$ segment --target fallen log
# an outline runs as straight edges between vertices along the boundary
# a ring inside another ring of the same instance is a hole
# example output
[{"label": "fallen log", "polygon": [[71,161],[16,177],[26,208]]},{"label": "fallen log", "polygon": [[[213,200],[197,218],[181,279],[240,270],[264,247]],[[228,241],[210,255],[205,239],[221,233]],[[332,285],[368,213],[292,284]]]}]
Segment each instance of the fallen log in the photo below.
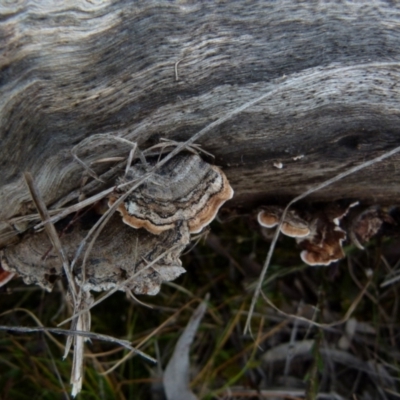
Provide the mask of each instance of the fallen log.
[{"label": "fallen log", "polygon": [[[157,1],[133,5],[125,1],[97,3],[77,0],[63,4],[54,1],[15,3],[2,7],[0,27],[0,88],[1,92],[0,113],[1,156],[0,201],[1,237],[8,239],[23,229],[12,218],[36,213],[22,175],[25,170],[31,172],[49,209],[58,208],[78,199],[82,192],[89,196],[103,187],[93,180],[81,189],[84,170],[71,155],[71,150],[78,145],[80,158],[88,165],[97,160],[118,156],[127,157],[129,146],[106,139],[103,135],[124,137],[144,150],[162,139],[184,141],[215,120],[252,99],[266,95],[263,100],[223,123],[199,139],[198,143],[215,157],[215,164],[223,169],[236,193],[230,206],[251,209],[260,204],[286,200],[350,167],[398,146],[400,55],[399,5],[383,2],[333,4],[328,2],[297,4],[289,1],[248,3],[241,1],[213,4],[172,3]],[[396,155],[312,195],[311,201],[326,201],[349,198],[368,203],[392,204],[397,201],[400,174],[396,166],[400,156]],[[115,164],[103,163],[92,167],[112,186],[119,171]]]}]

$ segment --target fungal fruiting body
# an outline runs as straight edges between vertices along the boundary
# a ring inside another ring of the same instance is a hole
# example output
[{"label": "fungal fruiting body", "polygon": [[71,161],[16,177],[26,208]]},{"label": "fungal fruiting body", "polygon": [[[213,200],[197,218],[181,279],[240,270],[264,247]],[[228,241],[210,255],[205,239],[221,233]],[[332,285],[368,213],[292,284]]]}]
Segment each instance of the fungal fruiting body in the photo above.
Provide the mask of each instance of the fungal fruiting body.
[{"label": "fungal fruiting body", "polygon": [[[178,222],[182,221],[187,224],[190,233],[198,233],[214,219],[220,207],[233,196],[233,191],[225,175],[218,167],[210,165],[194,154],[179,154],[155,171],[153,175],[134,191],[118,206],[117,210],[121,213],[123,222],[136,229],[143,228],[152,233],[157,235],[164,231],[174,228]],[[155,167],[156,159],[148,165],[137,164],[130,168],[125,180],[132,180],[139,179],[148,172],[148,168]],[[109,200],[109,206],[113,205],[118,197],[113,195]],[[130,190],[128,185],[124,190]]]},{"label": "fungal fruiting body", "polygon": [[[73,273],[75,280],[84,291],[100,291],[114,288],[139,294],[155,295],[159,292],[162,282],[174,280],[185,271],[180,260],[181,254],[190,241],[190,234],[199,232],[212,221],[222,204],[233,196],[233,191],[222,171],[217,167],[209,165],[196,155],[179,154],[153,173],[153,175],[131,193],[120,205],[118,210],[122,215],[124,224],[117,213],[111,216],[94,243],[90,253],[82,252],[76,261]],[[50,291],[53,287],[55,282],[63,276],[62,260],[54,249],[45,231],[26,233],[18,244],[6,248],[0,251],[1,266],[5,269],[0,269],[0,285],[16,274],[22,277],[25,283],[38,285]],[[84,219],[78,219],[65,230],[65,225],[69,221],[61,221],[55,224],[56,230],[61,234],[60,239],[64,253],[68,260],[73,260],[76,255],[76,251],[99,216],[105,211],[99,206],[88,210]],[[155,166],[155,161],[147,164],[135,164],[128,172],[125,181],[140,179],[151,168]],[[109,199],[110,206],[118,199],[118,194]],[[83,258],[87,260],[83,266]]]},{"label": "fungal fruiting body", "polygon": [[[305,217],[300,217],[299,213],[295,210],[289,210],[286,215],[280,229],[284,235],[295,238],[297,242],[302,250],[300,256],[303,262],[311,266],[322,265],[328,265],[345,257],[342,244],[346,237],[346,232],[339,225],[341,220],[346,214],[349,208],[334,208],[322,210],[316,213],[303,213]],[[260,225],[266,228],[272,228],[278,225],[280,221],[284,208],[277,206],[264,207],[258,214],[257,218]],[[357,205],[354,202],[350,207]]]},{"label": "fungal fruiting body", "polygon": [[[280,229],[283,234],[290,237],[304,237],[310,235],[310,229],[307,222],[303,219],[293,210],[289,210],[286,215]],[[280,220],[283,209],[279,207],[271,206],[265,208],[259,212],[257,218],[260,225],[267,228],[272,228],[278,225]]]},{"label": "fungal fruiting body", "polygon": [[364,210],[360,213],[354,218],[353,218],[349,227],[349,235],[353,243],[360,249],[364,249],[362,244],[367,242],[374,236],[380,232],[384,224],[391,226],[395,226],[396,224],[394,220],[388,212],[384,212],[379,206],[372,206]]},{"label": "fungal fruiting body", "polygon": [[300,247],[304,249],[300,254],[302,261],[311,266],[323,265],[326,266],[345,257],[342,245],[343,242],[346,238],[346,232],[339,227],[317,219],[314,220],[310,235],[303,238],[298,238],[297,241]]},{"label": "fungal fruiting body", "polygon": [[[180,255],[190,241],[190,235],[187,227],[180,223],[176,227],[157,236],[146,231],[133,229],[122,223],[119,215],[115,214],[110,219],[93,245],[92,251],[88,254],[83,272],[82,264],[84,253],[79,257],[73,272],[76,282],[85,291],[93,290],[98,291],[108,290],[116,287],[121,291],[130,290],[136,294],[154,295],[159,292],[162,282],[174,280],[185,271],[180,260]],[[45,231],[32,234],[27,234],[20,243],[3,249],[0,253],[2,266],[11,273],[21,276],[26,284],[36,284],[51,292],[54,285],[63,275],[62,262],[54,249]],[[74,259],[77,249],[87,233],[88,228],[83,221],[77,220],[60,238],[65,255],[70,260]]]}]

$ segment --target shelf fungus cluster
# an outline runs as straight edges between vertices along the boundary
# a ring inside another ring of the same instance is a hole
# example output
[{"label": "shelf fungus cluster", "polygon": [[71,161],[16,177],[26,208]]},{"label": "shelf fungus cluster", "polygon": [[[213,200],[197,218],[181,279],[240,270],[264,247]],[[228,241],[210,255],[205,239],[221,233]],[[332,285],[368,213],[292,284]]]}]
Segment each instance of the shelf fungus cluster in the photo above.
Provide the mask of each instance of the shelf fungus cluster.
[{"label": "shelf fungus cluster", "polygon": [[[198,233],[213,220],[222,204],[233,196],[233,191],[228,182],[226,177],[220,169],[205,162],[198,155],[178,155],[160,168],[155,175],[127,197],[119,206],[118,210],[122,216],[123,222],[134,228],[143,228],[156,235],[168,230],[175,228],[178,223],[183,222],[188,228],[190,233]],[[154,165],[137,164],[130,169],[123,181],[133,181],[142,177]],[[110,206],[116,201],[117,196],[112,196],[109,201]],[[124,190],[130,190],[128,185]]]},{"label": "shelf fungus cluster", "polygon": [[[222,204],[233,196],[233,191],[221,169],[204,162],[197,154],[179,154],[154,172],[143,184],[129,194],[119,206],[118,210],[122,217],[116,213],[109,220],[97,239],[84,264],[82,254],[76,263],[73,273],[78,284],[85,290],[101,291],[117,287],[121,290],[130,290],[136,294],[154,295],[159,292],[162,282],[173,280],[185,272],[179,256],[190,241],[190,234],[199,232],[213,220]],[[45,231],[28,234],[17,245],[3,249],[1,259],[3,269],[21,276],[27,284],[37,284],[50,291],[56,280],[63,275],[62,263],[52,246]],[[74,222],[62,221],[56,224],[64,252],[70,261],[74,258],[77,249],[98,216],[93,210]],[[146,165],[138,164],[131,167],[128,173],[120,182],[136,181],[154,167],[155,161]],[[113,194],[109,199],[109,207],[132,186],[128,183],[121,191]]]},{"label": "shelf fungus cluster", "polygon": [[[280,230],[284,235],[295,238],[299,246],[302,250],[300,254],[302,261],[311,266],[324,265],[326,266],[345,257],[342,244],[347,238],[346,232],[341,226],[341,219],[348,213],[349,209],[357,205],[359,203],[353,203],[346,207],[342,207],[336,204],[333,204],[317,212],[305,212],[301,213],[292,209],[288,211],[282,224]],[[284,208],[276,206],[269,206],[262,209],[258,214],[257,218],[260,225],[265,228],[271,228],[275,227],[279,224]]]}]

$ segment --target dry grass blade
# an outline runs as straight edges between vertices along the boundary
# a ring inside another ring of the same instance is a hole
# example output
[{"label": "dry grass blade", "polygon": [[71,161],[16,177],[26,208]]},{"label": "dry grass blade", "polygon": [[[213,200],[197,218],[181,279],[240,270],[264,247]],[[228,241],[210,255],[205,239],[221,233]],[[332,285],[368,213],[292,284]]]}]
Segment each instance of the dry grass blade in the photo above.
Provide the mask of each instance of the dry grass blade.
[{"label": "dry grass blade", "polygon": [[[82,336],[78,335],[73,335],[73,341],[74,345],[72,366],[70,382],[72,386],[71,394],[74,398],[81,391],[83,383],[84,367],[83,360],[84,362],[84,343],[86,339]],[[90,310],[80,315],[71,322],[71,330],[75,331],[90,332],[91,318]],[[78,295],[78,300],[74,305],[74,310],[85,309],[93,302],[93,298],[89,292],[85,292],[81,289]],[[72,336],[68,336],[67,343],[64,355],[64,360],[66,357],[72,343]]]},{"label": "dry grass blade", "polygon": [[[185,309],[192,305],[192,303],[196,301],[195,299],[194,299],[185,304],[186,305],[172,315],[159,326],[157,328],[153,329],[151,333],[138,343],[137,347],[141,347],[151,338],[158,334],[164,328],[177,318],[178,315]],[[112,372],[126,361],[133,355],[132,351],[128,352],[124,357],[114,364],[111,368],[106,371],[102,373],[102,375],[106,375]]]},{"label": "dry grass blade", "polygon": [[[176,141],[168,139],[160,139],[161,142],[145,150],[144,154],[147,155],[155,155],[160,153],[156,153],[155,151],[159,149],[163,150],[168,147],[175,147],[179,145],[181,143]],[[195,144],[190,145],[192,146],[188,146],[184,149],[194,154],[202,153],[212,158],[216,157],[212,154],[203,149],[202,149],[201,145]]]},{"label": "dry grass blade", "polygon": [[280,314],[285,316],[296,320],[300,320],[306,322],[311,325],[315,326],[319,328],[327,328],[343,324],[349,319],[365,294],[372,281],[373,277],[371,275],[367,282],[356,298],[350,306],[344,316],[344,317],[337,321],[327,324],[318,323],[312,320],[302,317],[298,315],[285,313],[285,312],[281,310],[271,302],[265,294],[261,291],[262,296],[268,305],[269,305],[276,311]]},{"label": "dry grass blade", "polygon": [[127,290],[127,293],[130,298],[136,303],[141,305],[147,308],[151,309],[155,308],[150,304],[148,304],[139,300],[132,292],[131,290]]},{"label": "dry grass blade", "polygon": [[91,165],[106,163],[115,162],[120,162],[124,160],[126,158],[122,157],[107,157],[109,158],[104,158],[91,162]]},{"label": "dry grass blade", "polygon": [[397,273],[397,275],[391,278],[389,278],[383,282],[380,286],[382,288],[386,287],[387,286],[391,285],[399,281],[400,281],[400,273]]},{"label": "dry grass blade", "polygon": [[[81,391],[83,383],[84,369],[84,344],[85,338],[78,335],[73,338],[74,345],[73,354],[73,358],[71,374],[70,382],[72,386],[71,394],[74,398]],[[79,317],[78,318],[74,331],[84,331],[86,332],[90,330],[90,326],[87,325],[87,315],[90,319],[90,313],[86,313]],[[70,338],[71,336],[67,337]]]},{"label": "dry grass blade", "polygon": [[400,280],[400,268],[399,270],[400,264],[400,259],[393,268],[394,269],[390,268],[389,264],[386,260],[385,257],[381,256],[381,258],[384,263],[389,271],[389,273],[386,277],[384,281],[380,285],[381,288],[383,288],[393,284]]},{"label": "dry grass blade", "polygon": [[74,159],[84,168],[88,175],[97,180],[101,182],[103,182],[93,170],[88,166],[72,151],[71,152],[71,153]]},{"label": "dry grass blade", "polygon": [[[45,225],[45,229],[53,246],[62,262],[64,271],[68,280],[69,288],[71,292],[72,296],[75,302],[77,293],[75,283],[72,276],[68,260],[62,248],[61,242],[54,226],[52,223],[48,223]],[[38,211],[43,221],[47,221],[49,218],[49,214],[46,206],[33,180],[32,176],[29,172],[25,172],[24,175],[26,182],[33,200]]]},{"label": "dry grass blade", "polygon": [[51,223],[55,223],[66,217],[72,213],[76,212],[102,199],[114,191],[114,188],[109,188],[99,193],[79,202],[79,203],[73,205],[66,208],[52,217],[49,218],[34,226],[36,230],[41,228],[47,224]]},{"label": "dry grass blade", "polygon": [[382,155],[351,168],[335,176],[308,190],[290,201],[282,213],[280,221],[276,229],[262,270],[252,300],[244,331],[246,334],[250,329],[250,324],[255,305],[260,295],[263,282],[269,266],[280,232],[281,227],[288,211],[291,206],[298,201],[317,191],[329,186],[334,183],[350,175],[368,167],[394,155],[400,152],[400,145],[392,150]]},{"label": "dry grass blade", "polygon": [[114,343],[124,347],[139,355],[149,361],[153,363],[157,362],[155,359],[132,346],[129,341],[115,338],[107,335],[99,334],[91,332],[75,330],[68,330],[60,328],[33,327],[24,327],[8,326],[0,325],[0,331],[5,331],[23,333],[48,332],[61,335],[76,336],[81,336],[88,339],[99,340],[107,342]]}]

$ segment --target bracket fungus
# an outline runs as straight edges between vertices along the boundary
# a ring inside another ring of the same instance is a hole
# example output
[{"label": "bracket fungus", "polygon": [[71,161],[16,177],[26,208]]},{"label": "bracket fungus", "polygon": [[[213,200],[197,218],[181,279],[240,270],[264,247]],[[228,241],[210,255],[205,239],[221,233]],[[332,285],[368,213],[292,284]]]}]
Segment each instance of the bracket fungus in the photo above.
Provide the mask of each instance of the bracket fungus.
[{"label": "bracket fungus", "polygon": [[351,218],[349,225],[349,235],[351,240],[359,249],[364,250],[364,246],[361,244],[368,242],[372,237],[385,230],[384,227],[391,226],[393,227],[397,225],[395,221],[391,216],[389,212],[384,211],[380,206],[371,206]]},{"label": "bracket fungus", "polygon": [[[346,232],[339,226],[341,220],[347,213],[350,208],[359,203],[353,203],[349,206],[344,208],[336,204],[333,204],[317,212],[304,212],[304,217],[300,217],[299,212],[293,209],[288,211],[280,229],[284,235],[295,238],[297,242],[302,250],[300,256],[303,262],[311,266],[322,265],[328,265],[345,257],[342,244],[346,237]],[[283,207],[275,206],[264,207],[258,214],[257,218],[260,225],[266,228],[272,228],[278,225],[283,212]]]},{"label": "bracket fungus", "polygon": [[[220,207],[233,196],[233,191],[224,173],[217,167],[209,164],[196,154],[179,154],[155,171],[154,175],[132,193],[119,205],[118,210],[121,214],[124,222],[134,228],[143,228],[156,235],[173,228],[182,221],[187,224],[190,233],[198,233],[214,219]],[[154,167],[158,160],[153,160],[147,166],[139,163],[130,168],[126,177],[127,181],[141,178],[147,173],[149,168]],[[113,204],[119,198],[115,195],[110,197],[109,206]],[[129,184],[124,188],[129,191]]]},{"label": "bracket fungus", "polygon": [[[287,236],[296,238],[299,237],[304,237],[310,234],[310,229],[307,222],[299,216],[295,210],[289,210],[286,215],[285,219],[282,224],[280,229],[283,234]],[[257,219],[259,223],[262,227],[269,228],[273,228],[279,224],[280,218],[283,212],[283,208],[276,206],[270,206],[266,207],[258,213]]]},{"label": "bracket fungus", "polygon": [[[205,162],[197,155],[179,154],[157,170],[140,186],[128,196],[118,209],[123,217],[123,224],[119,215],[112,215],[94,243],[83,266],[84,254],[80,255],[76,261],[73,274],[78,285],[85,291],[93,290],[100,291],[118,287],[121,290],[130,290],[137,294],[155,295],[159,292],[162,282],[173,280],[185,272],[179,256],[190,241],[190,234],[199,232],[213,220],[222,204],[233,196],[233,191],[221,169]],[[55,281],[64,275],[61,261],[45,231],[34,233],[30,232],[23,235],[20,242],[12,246],[4,248],[0,253],[1,265],[4,270],[4,280],[15,274],[21,276],[26,284],[36,284],[48,290],[53,288]],[[99,217],[99,207],[95,206],[84,216],[75,220],[70,217],[55,224],[64,253],[69,261],[73,260],[79,247],[90,229]],[[153,161],[147,164],[139,163],[131,167],[125,177],[124,182],[142,178],[157,162]],[[110,207],[117,200],[120,193],[111,195],[108,202]],[[124,190],[130,190],[127,184]]]},{"label": "bracket fungus", "polygon": [[332,222],[323,219],[315,218],[311,224],[311,234],[303,238],[297,239],[299,246],[303,249],[300,255],[302,261],[311,266],[324,265],[326,266],[345,257],[342,245],[343,242],[346,238],[346,232]]},{"label": "bracket fungus", "polygon": [[[143,230],[135,230],[122,223],[117,215],[113,215],[95,242],[92,250],[89,254],[85,267],[84,280],[81,267],[83,256],[79,258],[77,263],[78,267],[74,272],[76,281],[85,291],[90,290],[100,291],[109,289],[119,286],[121,290],[131,289],[135,294],[147,294],[152,295],[157,294],[163,281],[171,281],[185,272],[179,258],[181,253],[190,240],[188,229],[182,224],[175,229],[164,233],[160,236],[153,235]],[[3,249],[1,253],[1,262],[4,269],[17,274],[22,277],[26,284],[36,284],[50,291],[57,280],[63,275],[62,262],[52,247],[51,243],[45,231],[27,235],[19,244]],[[67,231],[60,235],[63,249],[68,259],[72,261],[78,247],[88,230],[84,223],[77,221]],[[147,267],[151,263],[155,264]]]}]

